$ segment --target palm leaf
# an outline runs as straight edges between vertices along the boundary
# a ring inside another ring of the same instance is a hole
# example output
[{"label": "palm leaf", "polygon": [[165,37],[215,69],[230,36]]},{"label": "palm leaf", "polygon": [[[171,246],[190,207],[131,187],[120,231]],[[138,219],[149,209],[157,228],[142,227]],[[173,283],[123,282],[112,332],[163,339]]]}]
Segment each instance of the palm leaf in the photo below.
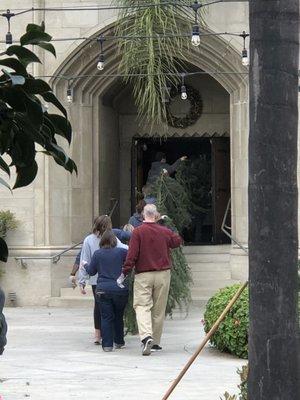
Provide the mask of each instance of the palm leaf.
[{"label": "palm leaf", "polygon": [[[187,60],[186,55],[187,43],[191,42],[189,37],[179,37],[183,33],[190,33],[194,18],[194,13],[182,5],[187,3],[181,0],[176,1],[177,6],[142,7],[138,9],[130,7],[136,6],[137,2],[130,0],[116,0],[117,4],[129,7],[121,10],[118,17],[118,23],[116,31],[117,36],[126,37],[119,41],[119,49],[121,60],[119,67],[119,71],[121,75],[140,74],[144,76],[128,76],[124,78],[125,82],[133,84],[133,93],[138,112],[138,116],[141,122],[149,124],[151,129],[155,125],[166,126],[167,116],[164,101],[166,88],[173,85],[177,86],[181,79],[178,73],[184,71],[184,65]],[[143,0],[137,3],[142,6],[150,2]],[[161,3],[161,0],[155,0],[151,3]],[[165,36],[158,39],[157,36]]]}]

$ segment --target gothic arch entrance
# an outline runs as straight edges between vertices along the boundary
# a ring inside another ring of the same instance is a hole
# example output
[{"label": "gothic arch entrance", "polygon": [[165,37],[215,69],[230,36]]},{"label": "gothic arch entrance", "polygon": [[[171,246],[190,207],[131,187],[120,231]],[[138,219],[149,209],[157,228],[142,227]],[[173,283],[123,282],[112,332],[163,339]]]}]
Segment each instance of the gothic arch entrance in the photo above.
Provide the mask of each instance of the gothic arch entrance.
[{"label": "gothic arch entrance", "polygon": [[[110,76],[96,78],[84,77],[74,82],[74,101],[70,108],[71,119],[75,130],[73,146],[73,158],[77,161],[79,168],[79,178],[73,179],[70,185],[71,208],[67,216],[70,220],[72,241],[80,240],[83,231],[87,230],[94,216],[100,213],[107,212],[114,198],[120,198],[120,204],[114,216],[116,224],[125,223],[131,210],[131,149],[133,137],[150,134],[147,126],[139,126],[136,120],[136,112],[131,96],[131,87],[123,85],[120,79],[113,76],[117,71],[119,60],[112,42],[106,49],[107,64],[103,74]],[[247,243],[247,149],[248,127],[248,102],[247,81],[243,75],[224,73],[230,71],[242,70],[239,53],[220,37],[210,36],[201,44],[200,51],[186,49],[189,61],[193,68],[204,71],[208,75],[203,75],[191,84],[211,85],[222,94],[215,97],[219,99],[227,98],[227,111],[214,113],[208,110],[205,119],[200,119],[198,129],[192,126],[186,129],[170,129],[167,136],[192,137],[196,134],[204,137],[215,134],[220,135],[226,134],[230,143],[230,150],[232,213],[232,227],[235,237],[243,243]],[[81,45],[60,67],[56,74],[65,75],[97,75],[96,65],[99,50],[97,45],[89,42]],[[66,81],[56,77],[52,83],[62,99],[66,95]],[[114,26],[109,26],[96,34],[110,34]],[[78,197],[84,202],[84,207],[78,207]],[[81,228],[78,232],[78,220],[82,221]],[[215,100],[213,106],[219,103]],[[160,134],[157,129],[154,134]],[[224,72],[220,74],[213,71]]]}]

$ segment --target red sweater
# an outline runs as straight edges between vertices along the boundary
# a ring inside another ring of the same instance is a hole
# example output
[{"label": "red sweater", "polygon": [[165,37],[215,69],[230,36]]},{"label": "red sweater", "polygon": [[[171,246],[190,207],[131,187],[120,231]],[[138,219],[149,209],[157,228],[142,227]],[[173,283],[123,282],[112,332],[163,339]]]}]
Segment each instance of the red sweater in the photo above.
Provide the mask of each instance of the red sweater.
[{"label": "red sweater", "polygon": [[150,271],[156,271],[170,269],[171,267],[170,254],[170,249],[178,247],[182,244],[182,240],[180,236],[169,229],[154,222],[152,223],[145,222],[134,230],[130,240],[128,254],[123,268],[123,272],[126,276],[135,266],[135,272],[138,273]]}]

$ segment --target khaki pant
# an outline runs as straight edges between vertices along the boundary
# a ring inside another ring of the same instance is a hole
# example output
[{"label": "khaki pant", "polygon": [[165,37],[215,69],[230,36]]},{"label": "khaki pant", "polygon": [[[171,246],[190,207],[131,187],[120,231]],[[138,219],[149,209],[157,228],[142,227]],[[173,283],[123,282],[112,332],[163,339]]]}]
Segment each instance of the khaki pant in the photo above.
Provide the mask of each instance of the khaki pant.
[{"label": "khaki pant", "polygon": [[134,299],[133,306],[135,310],[139,332],[141,340],[149,336],[153,337],[154,343],[155,344],[159,345],[162,333],[163,326],[170,284],[170,270],[165,270],[161,271],[154,271],[136,274],[134,284]]}]

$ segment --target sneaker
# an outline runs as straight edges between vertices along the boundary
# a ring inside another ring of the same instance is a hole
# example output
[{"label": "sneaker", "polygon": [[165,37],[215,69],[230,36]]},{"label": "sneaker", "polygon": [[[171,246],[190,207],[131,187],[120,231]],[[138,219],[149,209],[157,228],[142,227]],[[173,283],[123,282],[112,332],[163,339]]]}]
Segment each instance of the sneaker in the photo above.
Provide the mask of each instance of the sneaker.
[{"label": "sneaker", "polygon": [[115,349],[121,349],[125,348],[125,343],[123,344],[115,344]]},{"label": "sneaker", "polygon": [[113,351],[113,347],[103,347],[103,351],[106,352],[112,352]]},{"label": "sneaker", "polygon": [[151,349],[151,353],[152,352],[162,351],[162,347],[158,345],[153,345]]},{"label": "sneaker", "polygon": [[142,355],[145,356],[149,356],[151,353],[151,349],[153,345],[153,338],[150,336],[149,336],[142,340],[142,347],[143,345],[142,351]]}]

